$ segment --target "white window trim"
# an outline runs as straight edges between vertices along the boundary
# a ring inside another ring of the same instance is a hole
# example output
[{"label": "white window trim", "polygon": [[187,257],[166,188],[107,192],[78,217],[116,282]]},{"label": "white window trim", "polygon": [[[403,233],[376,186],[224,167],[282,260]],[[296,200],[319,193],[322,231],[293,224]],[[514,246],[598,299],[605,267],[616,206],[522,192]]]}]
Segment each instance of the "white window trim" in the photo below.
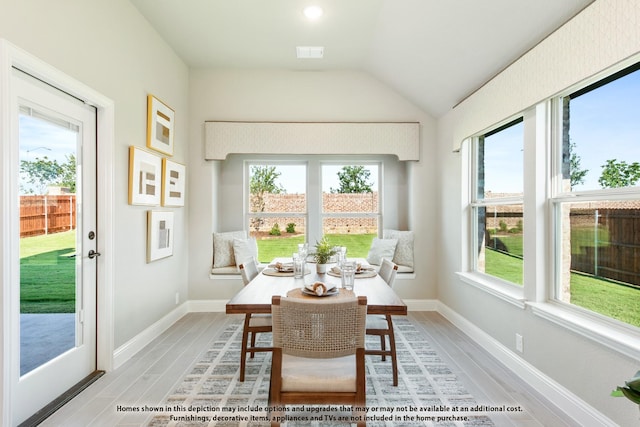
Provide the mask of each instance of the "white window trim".
[{"label": "white window trim", "polygon": [[627,325],[605,316],[557,301],[549,301],[540,303],[526,302],[527,306],[531,307],[533,314],[558,325],[566,329],[636,360],[640,359],[640,332],[631,325]]}]

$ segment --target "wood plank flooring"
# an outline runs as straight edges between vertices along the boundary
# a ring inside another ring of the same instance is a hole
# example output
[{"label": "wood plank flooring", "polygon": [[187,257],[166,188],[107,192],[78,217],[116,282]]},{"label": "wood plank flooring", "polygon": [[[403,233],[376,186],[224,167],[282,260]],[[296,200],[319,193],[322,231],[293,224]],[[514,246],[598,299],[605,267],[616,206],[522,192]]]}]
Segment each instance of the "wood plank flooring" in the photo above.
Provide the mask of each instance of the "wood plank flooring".
[{"label": "wood plank flooring", "polygon": [[[86,427],[91,426],[120,427],[143,426],[148,418],[147,414],[117,411],[117,405],[131,406],[154,405],[160,403],[186,373],[198,355],[207,349],[209,344],[227,325],[235,315],[220,313],[192,313],[183,317],[164,333],[121,367],[105,375],[45,421],[42,426]],[[542,396],[530,387],[440,315],[434,312],[409,312],[409,319],[422,329],[441,358],[445,360],[478,402],[491,402],[497,405],[522,405],[526,411],[511,415],[501,414],[490,417],[496,426],[538,427],[551,426],[579,427],[578,425]]]}]

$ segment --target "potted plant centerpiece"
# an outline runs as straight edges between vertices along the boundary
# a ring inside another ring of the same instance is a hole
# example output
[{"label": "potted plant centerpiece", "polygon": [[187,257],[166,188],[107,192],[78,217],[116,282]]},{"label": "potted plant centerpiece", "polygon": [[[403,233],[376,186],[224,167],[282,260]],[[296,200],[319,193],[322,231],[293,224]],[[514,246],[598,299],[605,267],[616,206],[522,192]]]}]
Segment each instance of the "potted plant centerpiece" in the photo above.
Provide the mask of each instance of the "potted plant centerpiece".
[{"label": "potted plant centerpiece", "polygon": [[314,260],[316,263],[317,273],[326,273],[327,264],[332,256],[336,254],[334,247],[330,244],[325,236],[321,240],[316,242],[315,247],[315,251],[313,255]]}]

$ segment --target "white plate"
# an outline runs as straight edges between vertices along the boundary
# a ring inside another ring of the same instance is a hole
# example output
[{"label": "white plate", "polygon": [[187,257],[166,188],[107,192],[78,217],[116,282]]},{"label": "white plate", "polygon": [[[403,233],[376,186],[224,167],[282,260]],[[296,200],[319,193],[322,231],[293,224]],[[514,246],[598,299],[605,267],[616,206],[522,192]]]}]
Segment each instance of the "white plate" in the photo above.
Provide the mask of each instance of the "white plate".
[{"label": "white plate", "polygon": [[335,287],[332,288],[328,290],[323,294],[322,295],[318,295],[314,292],[312,288],[305,287],[303,288],[302,289],[302,293],[312,296],[320,296],[322,297],[335,295],[339,293],[339,289]]}]

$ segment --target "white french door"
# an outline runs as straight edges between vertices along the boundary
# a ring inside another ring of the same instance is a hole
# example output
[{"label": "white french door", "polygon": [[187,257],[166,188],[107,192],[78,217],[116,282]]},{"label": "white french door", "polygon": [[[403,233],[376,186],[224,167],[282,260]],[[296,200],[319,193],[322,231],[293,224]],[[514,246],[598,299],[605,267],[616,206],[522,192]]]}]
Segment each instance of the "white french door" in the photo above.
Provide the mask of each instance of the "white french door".
[{"label": "white french door", "polygon": [[97,281],[96,186],[96,112],[94,108],[48,85],[14,69],[11,78],[13,106],[12,118],[19,132],[13,135],[15,177],[17,200],[15,227],[11,255],[17,274],[13,275],[10,306],[11,318],[11,425],[20,424],[96,370],[96,285]]}]

